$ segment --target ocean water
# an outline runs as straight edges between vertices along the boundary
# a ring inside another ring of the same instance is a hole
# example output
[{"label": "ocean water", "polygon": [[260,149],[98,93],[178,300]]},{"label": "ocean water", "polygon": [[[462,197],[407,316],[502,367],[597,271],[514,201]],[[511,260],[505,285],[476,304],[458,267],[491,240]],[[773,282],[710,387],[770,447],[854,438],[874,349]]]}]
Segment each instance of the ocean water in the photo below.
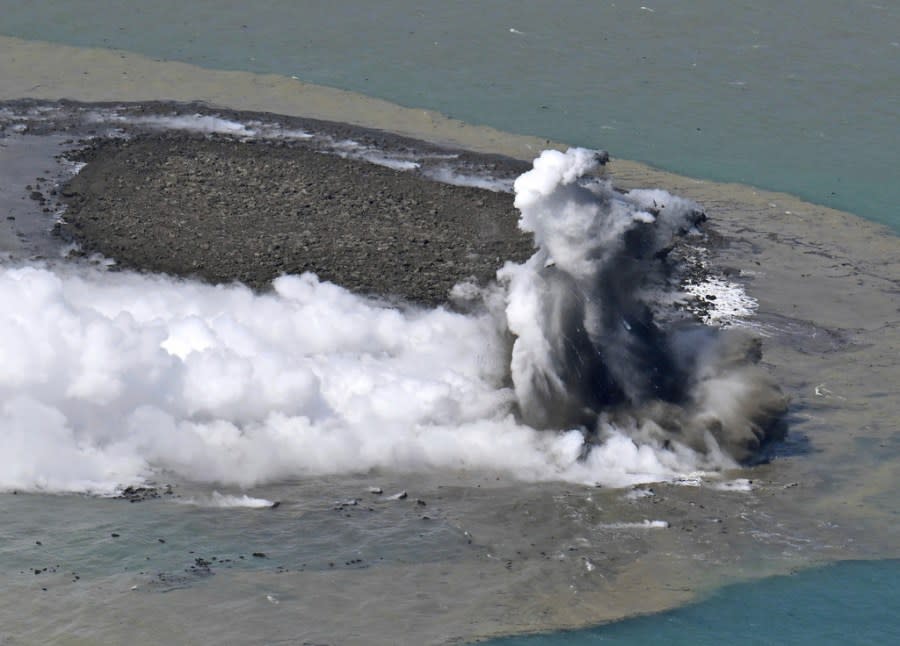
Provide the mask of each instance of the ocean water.
[{"label": "ocean water", "polygon": [[[280,611],[310,612],[316,597],[341,600],[318,575],[337,571],[343,585],[365,587],[378,598],[395,583],[414,590],[418,580],[390,569],[414,562],[457,570],[450,582],[486,576],[498,602],[532,614],[528,596],[506,580],[520,551],[538,544],[561,561],[589,535],[591,554],[553,578],[560,613],[593,590],[584,580],[610,544],[624,542],[632,555],[675,530],[683,510],[661,519],[642,487],[620,494],[566,489],[554,481],[591,482],[579,469],[579,437],[563,437],[549,445],[508,420],[494,418],[487,428],[478,414],[503,408],[494,356],[471,358],[467,342],[494,338],[487,321],[383,310],[314,281],[283,280],[280,296],[259,299],[242,290],[189,287],[190,294],[157,277],[55,274],[43,267],[3,272],[5,300],[21,304],[32,321],[57,321],[48,344],[17,342],[6,372],[34,378],[15,392],[44,396],[42,407],[14,398],[4,399],[5,455],[20,455],[5,468],[3,510],[18,520],[4,524],[0,565],[14,577],[0,603],[4,618],[23,616],[16,597],[39,599],[44,584],[49,601],[38,627],[2,626],[10,635],[61,641],[84,614],[158,617],[164,604],[148,595],[122,603],[131,590],[157,589],[213,618],[195,639],[215,642],[214,620],[238,609],[274,625],[295,628]],[[0,2],[0,33],[30,39],[128,50],[205,67],[279,73],[449,114],[465,121],[592,147],[690,175],[782,190],[899,228],[897,174],[899,10],[895,5],[829,0],[783,3],[428,3],[160,2],[134,7],[112,2]],[[527,644],[782,641],[890,643],[898,633],[896,561],[846,564],[725,589],[703,604],[580,633],[557,633],[520,640]],[[740,472],[729,491],[707,491],[684,508],[719,500],[725,522],[743,522],[734,545],[717,533],[685,558],[700,563],[725,561],[731,549],[751,573],[776,570],[819,554],[865,553],[865,526],[837,528],[826,514],[791,525],[792,508],[778,508],[776,496],[808,486],[776,478],[757,495]],[[892,428],[891,412],[831,388],[837,366],[791,377],[815,394],[793,410],[801,419],[781,463],[822,450],[810,428],[850,398],[844,418],[865,469],[887,483],[874,493],[862,485],[839,500],[840,505],[881,508],[896,535],[896,507],[890,497],[896,442],[864,434],[869,427]],[[110,492],[119,481],[147,476],[148,462],[163,463],[176,486],[176,499],[135,504],[90,497],[10,494],[16,487],[58,492]],[[458,626],[468,625],[466,612],[397,597],[378,617],[345,620],[360,634],[386,635],[403,618],[424,612]],[[507,550],[509,567],[497,559],[489,522],[480,536],[476,523],[489,516],[517,528],[538,499],[543,528]],[[637,481],[684,473],[698,464],[656,464],[638,451],[622,470]],[[529,486],[517,483],[473,504],[472,482],[493,481],[495,469],[528,472]],[[305,299],[317,301],[318,336],[265,328],[268,320],[307,316]],[[343,417],[339,440],[316,455],[292,440],[296,430],[323,438],[336,409]],[[854,469],[837,460],[813,475],[804,503]],[[438,486],[421,481],[422,469],[450,469],[462,462],[480,475]],[[287,479],[298,464],[323,474],[320,482],[257,484],[273,465]],[[235,430],[274,406],[283,417],[262,422],[249,452]],[[117,421],[133,412],[143,392],[166,416],[134,418],[121,436]],[[375,339],[360,340],[339,324],[345,316],[380,322]],[[284,349],[303,345],[332,371],[324,376]],[[257,623],[240,628],[224,621],[236,641],[253,643],[266,634]],[[335,454],[364,462],[369,474],[335,478],[354,466],[332,464]],[[227,561],[208,580],[189,567],[213,556]],[[201,384],[214,378],[229,382],[217,401],[205,400]],[[95,421],[96,437],[68,433],[66,420]],[[410,489],[405,503],[372,497],[371,484],[383,485],[387,495]],[[96,625],[86,638],[113,644],[120,635]],[[349,341],[365,348],[363,361],[342,363]],[[293,380],[279,391],[264,375],[291,370]],[[78,571],[87,593],[61,593]],[[407,350],[410,337],[428,346],[428,359]],[[462,345],[446,348],[440,334],[456,330]],[[443,426],[468,426],[469,436],[441,435]],[[248,593],[237,602],[212,591],[215,587]],[[531,617],[502,624],[508,631],[538,622]],[[436,381],[422,364],[449,366]],[[836,604],[823,599],[823,590],[847,592]],[[153,628],[135,633],[144,643],[160,638]],[[149,291],[158,295],[151,312],[140,302]],[[390,434],[368,434],[373,419]],[[420,476],[391,473],[399,463]],[[25,326],[22,339],[48,330]],[[184,362],[191,350],[212,351]],[[703,479],[686,477],[683,491]],[[144,426],[167,431],[151,438]],[[399,401],[409,416],[396,416]]]},{"label": "ocean water", "polygon": [[725,643],[741,646],[754,644],[831,645],[870,645],[894,643],[900,638],[897,616],[900,612],[900,594],[896,589],[900,566],[897,561],[850,561],[750,583],[739,584],[721,589],[702,602],[658,615],[637,618],[588,630],[552,635],[506,638],[482,642],[491,646],[585,646],[597,644],[625,646],[659,643],[689,646],[710,646]]},{"label": "ocean water", "polygon": [[135,6],[101,0],[0,2],[0,34],[86,46],[125,49],[160,59],[186,61],[206,67],[281,74],[449,114],[464,121],[610,151],[616,157],[638,160],[686,175],[744,183],[787,192],[900,228],[900,189],[896,179],[900,125],[900,8],[894,3],[850,0],[742,1],[727,4],[710,0],[689,2],[515,2],[367,2],[360,0],[330,4],[268,0],[251,3],[162,1]]}]

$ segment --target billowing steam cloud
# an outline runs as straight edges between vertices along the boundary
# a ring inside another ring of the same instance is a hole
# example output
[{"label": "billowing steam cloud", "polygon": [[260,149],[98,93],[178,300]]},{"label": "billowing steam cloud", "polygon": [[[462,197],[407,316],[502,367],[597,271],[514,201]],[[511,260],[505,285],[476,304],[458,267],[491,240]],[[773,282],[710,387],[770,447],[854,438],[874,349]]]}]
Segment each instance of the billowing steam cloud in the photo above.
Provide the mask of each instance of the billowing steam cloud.
[{"label": "billowing steam cloud", "polygon": [[[673,478],[687,472],[732,465],[765,438],[783,403],[778,392],[752,364],[753,346],[731,335],[692,325],[663,330],[653,321],[643,292],[662,283],[667,241],[696,223],[700,214],[691,204],[659,192],[617,194],[603,183],[579,181],[598,161],[593,152],[575,150],[568,153],[545,153],[515,185],[524,228],[533,232],[540,249],[527,263],[502,270],[505,310],[467,315],[446,310],[399,309],[353,295],[310,274],[278,278],[269,294],[257,294],[241,286],[220,286],[74,265],[0,268],[0,489],[106,492],[147,479],[179,478],[244,487],[285,478],[386,469],[399,470],[466,469],[501,471],[528,480],[557,479],[614,486]],[[509,330],[516,336],[510,369]]]},{"label": "billowing steam cloud", "polygon": [[763,442],[780,433],[779,421],[786,404],[781,392],[755,364],[759,357],[758,346],[746,336],[685,322],[663,328],[653,319],[651,298],[668,288],[666,258],[675,238],[691,231],[706,218],[696,204],[661,191],[615,192],[607,181],[581,179],[606,160],[605,155],[582,149],[571,149],[566,153],[546,150],[515,183],[516,207],[521,211],[520,228],[533,233],[538,251],[524,265],[508,265],[500,274],[508,285],[506,313],[510,331],[515,335],[511,372],[523,421],[540,429],[583,426],[595,432],[596,442],[604,442],[610,428],[629,429],[634,439],[663,449],[677,443],[711,456],[721,450],[739,461],[749,458]]},{"label": "billowing steam cloud", "polygon": [[212,286],[168,278],[86,268],[0,268],[0,485],[0,489],[107,492],[146,479],[188,479],[243,487],[286,478],[366,471],[375,467],[397,470],[466,469],[507,473],[526,480],[558,479],[615,486],[672,478],[686,472],[718,467],[720,462],[681,447],[663,452],[612,429],[606,441],[584,458],[585,438],[581,430],[537,431],[514,418],[515,395],[508,386],[508,346],[501,328],[489,314],[464,315],[441,309],[403,311],[361,298],[309,275],[278,278],[272,293],[260,295],[240,286]]}]

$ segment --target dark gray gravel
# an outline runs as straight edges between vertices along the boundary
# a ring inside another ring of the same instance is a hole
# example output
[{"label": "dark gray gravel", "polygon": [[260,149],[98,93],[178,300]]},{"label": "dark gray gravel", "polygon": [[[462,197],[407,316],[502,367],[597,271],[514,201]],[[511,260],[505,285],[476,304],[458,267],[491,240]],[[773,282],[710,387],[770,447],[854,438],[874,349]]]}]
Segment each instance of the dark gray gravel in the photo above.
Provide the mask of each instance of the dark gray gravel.
[{"label": "dark gray gravel", "polygon": [[280,274],[310,271],[359,293],[391,297],[429,305],[445,302],[451,286],[468,277],[485,284],[507,260],[522,261],[533,252],[531,238],[518,231],[512,195],[434,182],[415,174],[319,152],[300,143],[236,139],[169,132],[143,135],[133,139],[99,139],[71,157],[88,164],[61,192],[68,209],[58,233],[79,242],[84,252],[99,252],[125,267],[200,278],[213,283],[238,281],[263,290]]}]

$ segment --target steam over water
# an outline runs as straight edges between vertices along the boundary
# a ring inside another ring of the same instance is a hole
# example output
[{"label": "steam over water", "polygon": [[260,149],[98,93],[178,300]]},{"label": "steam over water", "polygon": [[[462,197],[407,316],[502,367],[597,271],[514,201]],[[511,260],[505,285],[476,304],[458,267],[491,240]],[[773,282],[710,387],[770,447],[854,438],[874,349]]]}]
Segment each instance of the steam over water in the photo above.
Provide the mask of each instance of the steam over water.
[{"label": "steam over water", "polygon": [[635,191],[619,196],[608,182],[578,183],[579,179],[605,161],[605,157],[581,148],[565,152],[545,151],[515,184],[517,208],[522,212],[520,227],[534,233],[539,251],[521,267],[509,266],[502,272],[509,284],[507,313],[510,330],[517,336],[512,353],[512,374],[524,419],[540,428],[584,424],[596,430],[600,442],[616,427],[631,429],[632,436],[661,450],[674,441],[713,457],[722,448],[728,456],[745,460],[766,440],[778,434],[778,419],[785,409],[785,400],[764,373],[752,367],[757,350],[749,338],[686,322],[664,329],[654,321],[652,301],[667,290],[666,258],[676,237],[686,235],[706,218],[696,204],[661,191]]},{"label": "steam over water", "polygon": [[0,428],[0,489],[109,492],[127,484],[171,477],[244,486],[309,475],[359,472],[371,469],[424,470],[435,468],[498,470],[526,480],[558,479],[617,486],[735,465],[768,438],[784,403],[779,392],[753,364],[754,346],[739,338],[691,323],[660,328],[651,313],[652,294],[668,289],[665,252],[675,236],[687,234],[703,219],[696,205],[660,191],[614,192],[606,182],[580,180],[604,158],[591,151],[576,148],[567,153],[545,152],[515,184],[522,229],[533,232],[538,250],[524,265],[507,265],[484,295],[487,306],[473,314],[394,307],[360,297],[309,274],[277,278],[270,294],[256,294],[241,286],[221,286],[79,266],[4,267],[0,276],[0,299],[7,305],[0,316]]}]

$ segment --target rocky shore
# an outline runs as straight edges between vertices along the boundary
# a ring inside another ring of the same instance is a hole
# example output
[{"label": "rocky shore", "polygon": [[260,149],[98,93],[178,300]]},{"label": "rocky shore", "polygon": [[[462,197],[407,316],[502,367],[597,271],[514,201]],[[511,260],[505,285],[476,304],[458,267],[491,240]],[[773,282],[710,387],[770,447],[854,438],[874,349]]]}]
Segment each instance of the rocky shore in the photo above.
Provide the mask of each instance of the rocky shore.
[{"label": "rocky shore", "polygon": [[301,142],[242,140],[233,137],[169,132],[128,139],[98,139],[70,158],[88,163],[61,192],[67,210],[58,230],[63,236],[79,243],[84,253],[99,252],[125,267],[182,276],[194,276],[215,284],[237,281],[262,289],[280,274],[310,272],[360,293],[392,297],[427,305],[445,302],[452,286],[468,278],[483,284],[507,261],[522,261],[533,252],[531,239],[519,231],[511,194],[438,182],[415,174],[363,161],[320,152]]},{"label": "rocky shore", "polygon": [[[22,100],[4,103],[0,115],[0,133],[7,134],[9,153],[21,158],[26,147],[35,159],[25,172],[5,180],[10,208],[29,207],[0,246],[22,257],[54,257],[64,242],[77,244],[71,256],[99,254],[121,268],[199,279],[215,284],[239,282],[264,291],[278,275],[310,272],[359,294],[427,306],[447,303],[452,287],[466,280],[484,286],[507,261],[522,262],[534,252],[532,236],[519,231],[511,190],[513,180],[532,166],[529,162],[496,154],[473,152],[374,129],[327,121],[167,102],[92,104]],[[692,248],[695,242],[676,237],[669,256],[678,281],[702,281],[709,273]],[[63,163],[51,176],[37,164],[54,148]],[[684,306],[701,319],[711,302],[697,297]],[[721,236],[706,222],[703,246],[722,246]],[[50,226],[40,212],[60,218],[54,227],[56,243],[38,230]],[[23,181],[30,199],[20,199]]]}]

